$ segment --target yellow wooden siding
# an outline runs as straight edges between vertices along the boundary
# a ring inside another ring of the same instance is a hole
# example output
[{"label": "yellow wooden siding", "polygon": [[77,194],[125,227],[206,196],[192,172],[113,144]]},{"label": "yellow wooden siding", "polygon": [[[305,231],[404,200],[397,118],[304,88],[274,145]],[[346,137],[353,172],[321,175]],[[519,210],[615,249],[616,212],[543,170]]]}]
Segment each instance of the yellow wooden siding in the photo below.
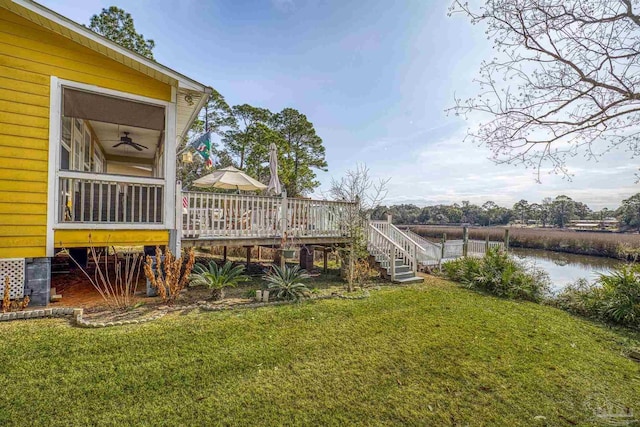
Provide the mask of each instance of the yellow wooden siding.
[{"label": "yellow wooden siding", "polygon": [[27,258],[46,257],[46,249],[44,244],[37,243],[32,246],[25,247],[17,246],[12,246],[2,247],[3,242],[0,242],[0,259],[5,258]]},{"label": "yellow wooden siding", "polygon": [[[171,86],[121,64],[75,42],[57,34],[0,7],[0,258],[13,257],[45,257],[47,198],[50,76],[59,78],[167,101],[171,101]],[[166,244],[168,240],[167,231],[91,231],[95,242],[105,243],[106,236],[111,236],[111,244],[144,244]],[[88,245],[88,231],[57,230],[55,242],[66,241],[68,247]]]},{"label": "yellow wooden siding", "polygon": [[62,248],[83,247],[88,246],[89,241],[94,247],[103,246],[136,246],[145,245],[149,246],[162,245],[167,245],[169,240],[169,234],[167,230],[60,230],[55,230],[54,237],[54,244],[56,248]]}]

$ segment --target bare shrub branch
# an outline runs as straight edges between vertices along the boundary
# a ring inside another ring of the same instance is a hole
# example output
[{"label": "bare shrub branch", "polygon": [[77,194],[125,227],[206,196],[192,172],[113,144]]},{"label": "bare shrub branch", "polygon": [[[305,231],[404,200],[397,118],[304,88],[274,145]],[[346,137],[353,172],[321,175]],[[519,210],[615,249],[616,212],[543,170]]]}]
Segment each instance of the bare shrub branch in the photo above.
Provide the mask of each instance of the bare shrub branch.
[{"label": "bare shrub branch", "polygon": [[[133,300],[139,280],[143,257],[138,254],[125,254],[122,260],[114,250],[113,257],[109,256],[107,249],[103,252],[90,245],[89,251],[92,259],[95,265],[95,269],[93,277],[90,276],[87,270],[76,261],[69,253],[68,249],[62,249],[82,272],[110,308],[115,309],[124,309],[132,306]],[[112,262],[115,276],[112,281],[109,265]]]},{"label": "bare shrub branch", "polygon": [[340,216],[341,226],[348,231],[349,239],[349,244],[347,248],[338,248],[337,254],[342,264],[347,266],[345,273],[348,292],[353,291],[356,283],[362,285],[365,280],[371,276],[371,272],[366,261],[368,256],[367,247],[367,218],[371,211],[380,205],[388,193],[387,186],[390,179],[375,181],[370,175],[368,167],[363,164],[358,164],[355,169],[347,171],[344,177],[338,180],[332,179],[329,195],[335,199],[354,203],[354,208]]}]

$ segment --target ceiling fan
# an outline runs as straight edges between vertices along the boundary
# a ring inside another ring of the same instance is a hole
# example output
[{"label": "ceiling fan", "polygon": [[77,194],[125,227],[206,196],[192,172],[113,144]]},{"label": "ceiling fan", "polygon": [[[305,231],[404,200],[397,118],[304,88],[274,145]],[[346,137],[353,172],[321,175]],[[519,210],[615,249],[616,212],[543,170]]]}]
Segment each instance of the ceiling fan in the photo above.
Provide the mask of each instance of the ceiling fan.
[{"label": "ceiling fan", "polygon": [[127,145],[132,147],[139,151],[142,151],[143,149],[147,149],[147,147],[138,143],[134,142],[129,136],[129,132],[124,131],[126,132],[123,132],[124,136],[121,136],[119,142],[112,147],[116,148],[122,145]]}]

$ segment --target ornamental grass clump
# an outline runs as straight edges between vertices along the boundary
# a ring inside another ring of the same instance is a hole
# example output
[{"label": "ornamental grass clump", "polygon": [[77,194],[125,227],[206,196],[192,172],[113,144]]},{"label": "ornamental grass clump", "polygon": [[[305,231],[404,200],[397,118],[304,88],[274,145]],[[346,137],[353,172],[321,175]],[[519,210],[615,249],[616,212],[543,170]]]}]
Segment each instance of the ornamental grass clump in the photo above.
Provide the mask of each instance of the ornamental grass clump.
[{"label": "ornamental grass clump", "polygon": [[169,249],[165,250],[164,257],[160,248],[156,246],[156,253],[155,260],[151,257],[147,255],[144,267],[145,276],[164,302],[170,305],[173,305],[180,293],[186,286],[195,262],[195,255],[192,248],[188,251],[186,264],[183,269],[183,261],[182,257],[176,258]]},{"label": "ornamental grass clump", "polygon": [[272,269],[264,276],[264,280],[268,283],[268,289],[271,295],[278,299],[292,301],[299,301],[309,295],[310,291],[306,285],[302,282],[310,277],[305,270],[296,265],[292,267],[286,266],[282,268],[274,265]]},{"label": "ornamental grass clump", "polygon": [[201,263],[196,264],[189,279],[189,286],[204,286],[212,290],[212,295],[214,300],[222,300],[224,297],[224,288],[236,286],[239,282],[248,280],[247,276],[244,275],[245,267],[242,265],[233,266],[232,262],[228,261],[220,268],[215,261],[210,261],[208,268]]},{"label": "ornamental grass clump", "polygon": [[502,250],[494,248],[488,251],[483,258],[477,258],[469,257],[443,263],[443,271],[446,277],[467,287],[484,291],[500,297],[538,302],[542,301],[549,292],[550,282],[547,273],[539,269],[529,267],[515,260]]}]

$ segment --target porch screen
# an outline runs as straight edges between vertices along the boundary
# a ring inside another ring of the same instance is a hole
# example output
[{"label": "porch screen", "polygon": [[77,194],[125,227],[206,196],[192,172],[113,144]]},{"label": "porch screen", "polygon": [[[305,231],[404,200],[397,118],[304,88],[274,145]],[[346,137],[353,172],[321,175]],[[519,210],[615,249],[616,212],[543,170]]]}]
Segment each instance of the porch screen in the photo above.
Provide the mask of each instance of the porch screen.
[{"label": "porch screen", "polygon": [[131,126],[161,131],[165,129],[165,114],[164,107],[126,100],[119,98],[78,90],[63,88],[63,116]]}]

